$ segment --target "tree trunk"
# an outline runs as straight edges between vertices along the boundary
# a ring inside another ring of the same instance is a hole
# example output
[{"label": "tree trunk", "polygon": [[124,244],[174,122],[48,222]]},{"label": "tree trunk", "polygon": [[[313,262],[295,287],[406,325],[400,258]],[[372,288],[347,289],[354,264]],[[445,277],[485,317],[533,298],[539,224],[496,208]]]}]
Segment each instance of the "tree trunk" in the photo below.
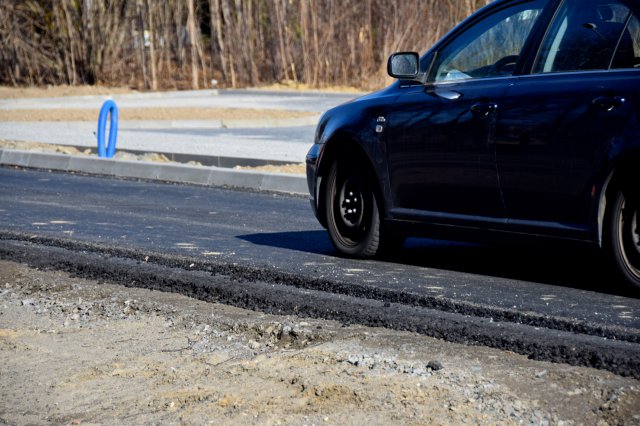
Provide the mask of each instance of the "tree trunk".
[{"label": "tree trunk", "polygon": [[144,88],[147,89],[149,88],[149,83],[147,74],[146,59],[145,45],[144,30],[144,21],[142,7],[142,0],[136,0],[136,11],[138,23],[138,45],[140,57],[141,68],[143,80]]},{"label": "tree trunk", "polygon": [[151,74],[151,89],[155,91],[158,89],[157,72],[156,63],[156,53],[155,49],[156,39],[155,20],[156,12],[156,7],[150,7],[150,0],[147,0],[146,5],[149,30],[149,50]]},{"label": "tree trunk", "polygon": [[199,87],[198,68],[196,40],[196,28],[195,21],[194,0],[187,0],[188,14],[188,28],[190,39],[191,66],[192,86],[193,89],[198,89]]},{"label": "tree trunk", "polygon": [[280,79],[289,80],[288,74],[287,57],[285,47],[284,33],[283,29],[284,25],[284,20],[282,16],[281,9],[281,5],[280,0],[274,0],[274,10],[276,21],[276,26],[278,35],[278,39],[280,51],[281,69]]},{"label": "tree trunk", "polygon": [[211,29],[212,49],[212,59],[214,54],[213,49],[214,44],[213,40],[215,39],[217,44],[223,78],[227,81],[229,79],[227,65],[225,47],[222,24],[220,5],[220,0],[210,0]]},{"label": "tree trunk", "polygon": [[202,73],[203,87],[207,87],[208,83],[207,78],[207,68],[205,56],[201,40],[201,35],[200,31],[197,31],[196,43],[196,47]]},{"label": "tree trunk", "polygon": [[74,85],[78,82],[76,81],[77,75],[75,55],[75,39],[73,26],[71,18],[70,13],[67,6],[67,0],[62,0],[62,7],[63,13],[65,17],[66,27],[66,33],[69,45],[67,47],[69,54],[71,66],[71,76],[69,80],[70,84]]},{"label": "tree trunk", "polygon": [[[232,87],[234,88],[237,86],[235,69],[236,67],[235,55],[233,54],[236,50],[236,43],[233,41],[234,37],[232,36],[228,47],[231,53],[228,54],[229,67]],[[231,15],[230,8],[228,0],[221,0],[221,5],[224,21],[227,31],[232,31],[234,24]]]},{"label": "tree trunk", "polygon": [[184,45],[183,34],[183,0],[176,0],[176,6],[174,9],[174,13],[175,31],[178,53],[177,51],[178,62],[180,69],[183,69],[186,61],[186,54]]},{"label": "tree trunk", "polygon": [[311,22],[313,34],[313,42],[315,63],[314,64],[312,84],[313,87],[317,87],[318,83],[318,79],[320,70],[322,66],[322,59],[320,54],[318,34],[318,15],[319,11],[317,10],[318,6],[316,0],[311,0]]},{"label": "tree trunk", "polygon": [[252,0],[247,0],[242,3],[243,11],[245,18],[243,21],[243,30],[244,36],[240,35],[244,43],[243,51],[245,55],[245,59],[246,67],[248,71],[251,85],[254,86],[258,83],[258,72],[256,66],[254,47],[255,30],[254,29]]},{"label": "tree trunk", "polygon": [[308,84],[311,83],[312,77],[311,70],[312,66],[310,60],[309,50],[310,50],[309,42],[310,36],[308,17],[309,13],[307,1],[302,0],[300,3],[300,28],[302,39],[301,38],[303,65],[302,76],[303,82]]}]

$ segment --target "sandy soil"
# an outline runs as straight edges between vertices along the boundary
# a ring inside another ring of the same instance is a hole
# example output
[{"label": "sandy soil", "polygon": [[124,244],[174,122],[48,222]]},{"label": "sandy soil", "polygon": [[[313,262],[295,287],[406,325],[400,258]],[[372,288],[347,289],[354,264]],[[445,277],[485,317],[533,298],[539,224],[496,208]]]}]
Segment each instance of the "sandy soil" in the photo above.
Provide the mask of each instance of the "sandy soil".
[{"label": "sandy soil", "polygon": [[[4,140],[0,139],[0,148],[4,148],[40,152],[55,153],[71,155],[94,155],[89,148],[81,151],[75,147],[34,142]],[[302,164],[289,164],[277,166],[273,165],[250,167],[236,166],[235,170],[251,170],[260,172],[273,173],[306,174],[306,166]],[[115,157],[117,159],[131,161],[143,161],[167,163],[172,162],[166,155],[159,153],[147,153],[140,155],[133,154],[122,151],[117,151]],[[187,164],[198,166],[203,164],[192,161]]]},{"label": "sandy soil", "polygon": [[[120,120],[253,120],[276,119],[291,119],[317,116],[318,114],[311,112],[263,109],[211,108],[144,108],[128,109],[118,110]],[[0,121],[96,121],[100,111],[98,107],[94,110],[88,109],[36,109],[14,110],[0,110]]]},{"label": "sandy soil", "polygon": [[[20,87],[0,86],[0,99],[31,98],[59,97],[64,96],[79,96],[102,95],[134,93],[140,93],[139,91],[124,87],[84,86],[75,86],[62,85],[58,86],[30,87]],[[313,91],[326,92],[363,94],[368,92],[349,86],[328,86],[320,88],[311,87],[310,85],[292,81],[286,81],[280,83],[265,85],[247,89],[254,90],[265,90],[274,91],[278,90]]]},{"label": "sandy soil", "polygon": [[33,98],[42,98],[68,96],[112,95],[116,94],[137,93],[135,91],[125,87],[84,86],[73,86],[61,85],[59,86],[29,87],[18,87],[0,86],[0,99]]},{"label": "sandy soil", "polygon": [[[75,147],[71,146],[58,145],[35,142],[0,140],[0,148],[5,148],[38,152],[56,153],[60,154],[89,156],[94,155],[88,148],[81,151]],[[163,154],[157,153],[148,153],[136,155],[122,151],[118,151],[113,158],[129,161],[143,161],[167,163],[172,161]],[[202,165],[195,162],[189,162],[189,164],[196,165]]]},{"label": "sandy soil", "polygon": [[[349,86],[327,86],[319,88],[315,88],[309,85],[293,81],[285,81],[283,82],[260,86],[249,89],[256,90],[266,90],[273,91],[277,90],[288,91],[313,91],[322,92],[345,93],[364,94],[369,92]],[[381,87],[373,88],[372,91],[381,89]]]},{"label": "sandy soil", "polygon": [[301,174],[306,174],[306,168],[305,164],[301,163],[299,164],[288,164],[276,166],[277,165],[268,165],[264,166],[252,167],[236,166],[235,169],[240,170],[252,170],[261,172],[272,173],[278,173]]},{"label": "sandy soil", "polygon": [[[260,109],[222,108],[143,108],[127,109],[119,109],[119,119],[124,120],[240,120],[273,119],[291,119],[318,116],[313,112]],[[133,90],[121,87],[83,86],[12,87],[0,86],[0,99],[34,98],[70,96],[105,95],[136,93]],[[0,121],[95,121],[99,113],[99,107],[94,110],[61,108],[52,109],[0,110]],[[263,88],[270,90],[283,90],[287,89],[304,90],[311,90],[307,87],[282,84]],[[332,91],[354,91],[347,88],[333,87]]]},{"label": "sandy soil", "polygon": [[533,361],[519,355],[486,348],[451,344],[419,335],[288,316],[274,316],[193,300],[183,296],[83,280],[58,272],[34,270],[20,264],[0,261],[0,424],[139,424],[144,423],[219,424],[449,424],[518,424],[589,425],[640,424],[640,382],[601,371]]},{"label": "sandy soil", "polygon": [[39,142],[17,141],[0,139],[0,148],[39,152],[58,153],[72,155],[92,155],[90,149],[86,149],[81,151],[76,148],[71,146],[57,145]]}]

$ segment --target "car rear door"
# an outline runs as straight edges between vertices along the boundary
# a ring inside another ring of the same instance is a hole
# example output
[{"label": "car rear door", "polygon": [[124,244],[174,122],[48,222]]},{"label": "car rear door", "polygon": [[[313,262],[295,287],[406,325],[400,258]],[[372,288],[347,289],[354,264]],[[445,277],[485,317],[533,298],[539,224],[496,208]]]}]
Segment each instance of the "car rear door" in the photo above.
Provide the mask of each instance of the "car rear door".
[{"label": "car rear door", "polygon": [[500,182],[511,227],[518,230],[589,239],[593,237],[595,188],[594,184],[611,148],[633,137],[638,138],[638,119],[640,92],[640,69],[636,68],[640,54],[640,27],[636,2],[616,0],[583,0],[563,2],[543,42],[531,75],[520,77],[504,96],[496,130],[497,158]]}]

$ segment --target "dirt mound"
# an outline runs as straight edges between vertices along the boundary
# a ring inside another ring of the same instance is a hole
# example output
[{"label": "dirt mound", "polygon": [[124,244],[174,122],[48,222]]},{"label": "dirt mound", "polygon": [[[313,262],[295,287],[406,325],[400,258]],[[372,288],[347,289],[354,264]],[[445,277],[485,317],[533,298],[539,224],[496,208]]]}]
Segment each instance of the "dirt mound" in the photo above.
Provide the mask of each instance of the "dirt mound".
[{"label": "dirt mound", "polygon": [[86,423],[129,424],[149,423],[234,424],[637,424],[640,420],[640,382],[603,371],[534,361],[513,353],[449,343],[411,333],[288,316],[269,315],[191,299],[184,296],[81,279],[61,272],[36,270],[16,263],[0,261],[0,424],[77,424]]}]

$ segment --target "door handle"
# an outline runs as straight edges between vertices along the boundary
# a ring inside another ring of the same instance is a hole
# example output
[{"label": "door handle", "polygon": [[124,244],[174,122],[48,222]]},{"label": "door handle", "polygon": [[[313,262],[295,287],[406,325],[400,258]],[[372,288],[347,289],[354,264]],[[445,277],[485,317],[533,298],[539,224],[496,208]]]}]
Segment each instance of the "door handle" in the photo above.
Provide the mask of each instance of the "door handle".
[{"label": "door handle", "polygon": [[453,90],[439,89],[435,89],[435,94],[440,97],[449,100],[456,100],[462,97],[462,93]]},{"label": "door handle", "polygon": [[478,103],[471,106],[471,111],[476,118],[483,119],[487,118],[491,114],[496,112],[499,106],[495,103]]},{"label": "door handle", "polygon": [[609,112],[613,110],[622,106],[626,101],[624,97],[618,96],[613,97],[607,96],[596,97],[592,102],[593,104],[602,110]]}]

